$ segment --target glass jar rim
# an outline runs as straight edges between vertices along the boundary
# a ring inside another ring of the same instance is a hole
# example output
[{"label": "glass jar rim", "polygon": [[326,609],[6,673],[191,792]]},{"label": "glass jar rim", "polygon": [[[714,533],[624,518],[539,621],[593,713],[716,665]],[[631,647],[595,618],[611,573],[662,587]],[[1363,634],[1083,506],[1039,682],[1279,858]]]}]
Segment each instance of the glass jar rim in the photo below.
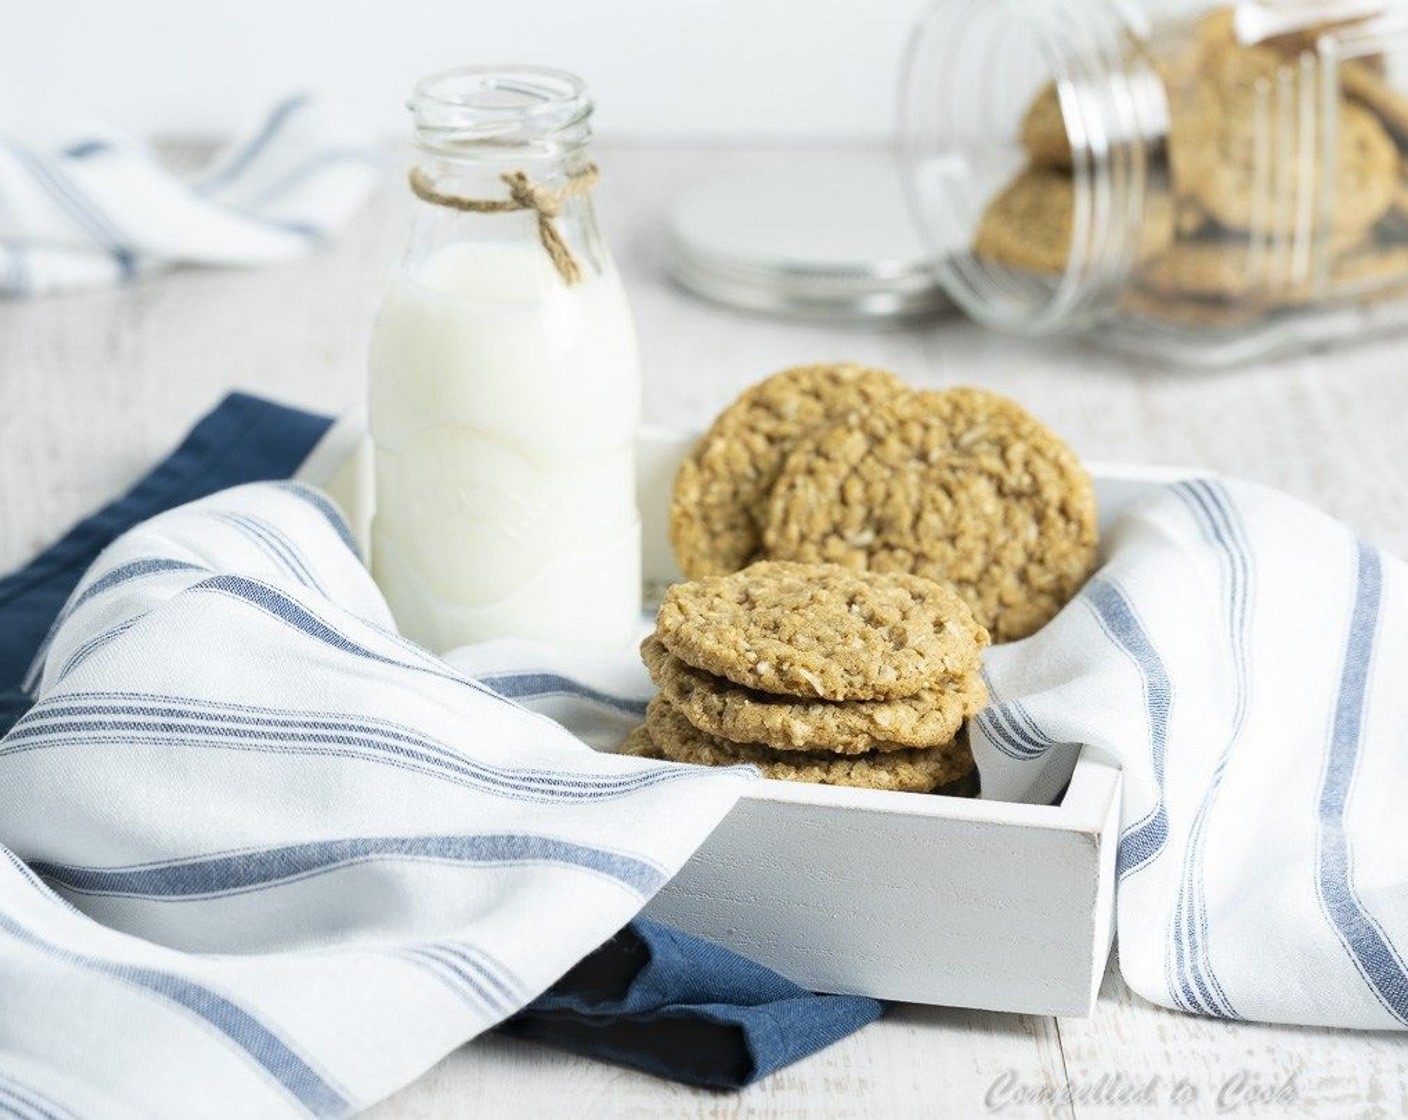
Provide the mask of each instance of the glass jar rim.
[{"label": "glass jar rim", "polygon": [[584,82],[575,74],[554,68],[530,65],[455,67],[429,75],[418,82],[408,103],[420,143],[440,151],[468,144],[526,142],[563,133],[587,122],[594,108]]}]

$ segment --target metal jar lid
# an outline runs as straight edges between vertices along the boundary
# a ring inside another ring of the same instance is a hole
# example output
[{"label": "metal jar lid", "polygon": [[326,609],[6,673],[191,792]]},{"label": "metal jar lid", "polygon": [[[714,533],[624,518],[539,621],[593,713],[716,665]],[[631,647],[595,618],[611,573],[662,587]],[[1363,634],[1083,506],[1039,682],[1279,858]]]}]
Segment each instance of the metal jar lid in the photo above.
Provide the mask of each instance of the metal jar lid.
[{"label": "metal jar lid", "polygon": [[686,290],[713,301],[752,311],[813,320],[879,324],[951,309],[909,216],[896,166],[886,154],[863,152],[846,154],[793,152],[775,161],[752,159],[741,162],[735,172],[698,183],[672,204],[667,219],[668,268],[672,278]]}]

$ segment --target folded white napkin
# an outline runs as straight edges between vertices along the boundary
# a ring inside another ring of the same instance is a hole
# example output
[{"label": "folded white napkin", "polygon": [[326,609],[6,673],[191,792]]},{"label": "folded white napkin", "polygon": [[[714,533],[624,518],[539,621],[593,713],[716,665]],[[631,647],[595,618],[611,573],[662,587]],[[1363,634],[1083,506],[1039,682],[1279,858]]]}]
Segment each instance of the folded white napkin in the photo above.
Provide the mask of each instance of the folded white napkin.
[{"label": "folded white napkin", "polygon": [[[151,519],[111,545],[74,591],[36,665],[37,704],[0,743],[0,818],[10,851],[0,850],[0,1112],[18,1098],[34,1102],[33,1115],[176,1117],[344,1116],[405,1084],[447,1052],[522,1007],[627,921],[685,861],[755,777],[751,768],[700,769],[596,753],[558,724],[510,701],[401,639],[337,512],[320,493],[296,483],[265,483],[233,489]],[[642,705],[537,671],[535,680],[507,671],[499,687],[549,704],[565,690],[619,728],[637,719]],[[641,695],[644,672],[627,658],[594,678],[604,690]]]},{"label": "folded white napkin", "polygon": [[1121,970],[1134,990],[1161,1004],[1213,1016],[1364,1028],[1408,1026],[1408,855],[1401,818],[1408,793],[1408,710],[1399,689],[1408,678],[1408,568],[1360,541],[1336,521],[1282,494],[1248,484],[1201,479],[1169,487],[1124,517],[1108,543],[1110,562],[1059,617],[1029,640],[991,650],[986,665],[995,701],[971,729],[986,797],[1046,799],[1065,780],[1075,743],[1090,743],[1118,759],[1125,770],[1116,906]]},{"label": "folded white napkin", "polygon": [[48,138],[41,144],[0,135],[0,295],[23,296],[116,284],[146,272],[180,264],[249,266],[297,258],[326,240],[364,202],[376,179],[377,156],[362,134],[344,124],[311,97],[299,95],[279,104],[253,134],[228,148],[197,176],[185,179],[162,166],[146,148],[118,131],[102,128]]}]

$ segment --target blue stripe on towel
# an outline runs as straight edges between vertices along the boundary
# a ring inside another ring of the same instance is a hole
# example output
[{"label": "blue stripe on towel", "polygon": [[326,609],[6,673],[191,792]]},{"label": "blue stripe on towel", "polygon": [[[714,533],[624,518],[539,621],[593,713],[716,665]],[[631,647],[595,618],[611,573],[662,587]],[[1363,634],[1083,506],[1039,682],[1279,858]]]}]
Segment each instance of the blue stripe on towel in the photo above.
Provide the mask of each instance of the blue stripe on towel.
[{"label": "blue stripe on towel", "polygon": [[347,1099],[312,1068],[308,1062],[272,1030],[251,1013],[218,992],[179,975],[156,968],[137,966],[72,952],[42,938],[0,912],[0,931],[46,955],[125,983],[187,1010],[230,1042],[316,1117],[346,1116],[352,1109]]},{"label": "blue stripe on towel", "polygon": [[326,596],[326,591],[319,583],[297,548],[278,528],[263,519],[252,515],[221,511],[213,511],[209,516],[231,526],[253,543],[279,567],[297,582]]},{"label": "blue stripe on towel", "polygon": [[176,559],[156,557],[127,562],[106,572],[82,591],[61,617],[56,626],[67,620],[79,608],[98,596],[133,579],[175,571],[209,571],[201,565]]},{"label": "blue stripe on towel", "polygon": [[195,189],[200,195],[208,195],[228,186],[240,178],[273,141],[295,113],[310,103],[310,96],[305,92],[288,97],[274,109],[251,141],[211,176],[197,183]]},{"label": "blue stripe on towel", "polygon": [[314,507],[332,527],[342,541],[353,555],[361,558],[360,550],[343,515],[333,502],[320,491],[304,483],[294,480],[284,480],[268,484],[301,499]]},{"label": "blue stripe on towel", "polygon": [[64,680],[92,655],[118,638],[147,616],[143,613],[125,620],[100,632],[84,642],[68,657],[56,676],[56,683]]},{"label": "blue stripe on towel", "polygon": [[0,293],[15,296],[25,296],[30,290],[30,278],[25,247],[13,242],[3,244],[6,260],[5,281]]},{"label": "blue stripe on towel", "polygon": [[23,1082],[0,1070],[0,1099],[6,1100],[14,1107],[30,1110],[23,1115],[36,1117],[40,1120],[80,1120],[79,1114],[27,1083]]},{"label": "blue stripe on towel", "polygon": [[77,912],[75,907],[56,893],[34,873],[26,863],[6,847],[0,844],[0,855],[18,874],[23,883],[33,888],[35,892],[47,902],[61,909]]},{"label": "blue stripe on towel", "polygon": [[135,258],[129,249],[130,239],[113,221],[103,208],[91,199],[49,158],[18,145],[10,145],[11,150],[30,176],[69,217],[76,227],[87,234],[96,243],[108,250],[118,269],[120,280],[130,279],[135,274]]},{"label": "blue stripe on towel", "polygon": [[1238,1017],[1216,973],[1210,956],[1204,871],[1206,855],[1207,826],[1233,752],[1239,743],[1249,704],[1248,633],[1254,590],[1254,562],[1241,517],[1222,483],[1199,479],[1173,485],[1172,490],[1186,505],[1205,541],[1218,558],[1229,659],[1233,668],[1233,710],[1228,735],[1192,822],[1183,863],[1166,956],[1166,977],[1171,1000],[1182,1009],[1223,1017]]},{"label": "blue stripe on towel", "polygon": [[366,623],[376,634],[405,654],[407,661],[379,653],[349,638],[305,606],[276,587],[248,577],[226,574],[207,579],[194,586],[191,590],[221,593],[245,601],[291,627],[344,652],[386,664],[421,672],[471,689],[524,711],[515,701],[484,683],[454,671],[449,665],[398,635]]},{"label": "blue stripe on towel", "polygon": [[506,703],[510,701],[480,683],[453,671],[443,662],[432,657],[398,636],[377,629],[377,634],[396,645],[415,660],[404,660],[379,653],[349,638],[301,603],[278,588],[258,580],[233,574],[224,574],[201,581],[191,591],[217,593],[247,603],[295,630],[343,652],[384,664],[419,671],[472,689]]},{"label": "blue stripe on towel", "polygon": [[[141,559],[125,563],[105,573],[86,587],[67,605],[61,610],[45,635],[26,673],[22,687],[31,692],[36,688],[54,637],[62,626],[83,606],[105,593],[133,579],[176,571],[205,572],[209,569],[190,562],[158,557]],[[70,663],[63,671],[67,672],[73,667]]]},{"label": "blue stripe on towel", "polygon": [[[361,148],[327,149],[268,184],[245,201],[242,212],[258,211],[274,202],[317,173],[327,168],[343,164],[352,164],[375,167],[378,163],[372,154]],[[314,226],[303,227],[315,235],[321,233]],[[250,214],[264,220],[269,220],[266,215]]]},{"label": "blue stripe on towel", "polygon": [[1380,621],[1383,578],[1381,558],[1374,549],[1360,542],[1357,546],[1357,576],[1355,597],[1318,801],[1317,890],[1323,910],[1363,980],[1386,1010],[1401,1023],[1408,1024],[1408,976],[1402,956],[1359,898],[1353,880],[1353,858],[1345,826],[1348,804],[1360,758],[1376,639]]},{"label": "blue stripe on towel", "polygon": [[1078,748],[1079,744],[1060,741],[1050,735],[1039,726],[1022,700],[1000,700],[985,670],[982,675],[989,694],[988,706],[972,720],[987,741],[1002,753],[1015,761],[1028,762],[1043,758],[1050,750],[1060,748]]},{"label": "blue stripe on towel", "polygon": [[[407,668],[423,668],[407,665],[396,659],[380,654],[349,638],[303,605],[276,587],[255,579],[233,574],[221,574],[203,581],[191,589],[196,591],[219,593],[253,606],[303,634],[340,651],[387,665],[396,665]],[[438,674],[450,678],[449,672]]]},{"label": "blue stripe on towel", "polygon": [[[684,771],[674,768],[567,775],[555,770],[498,767],[474,759],[448,745],[396,723],[341,713],[257,708],[138,693],[73,693],[40,703],[16,724],[0,746],[0,759],[30,750],[84,745],[154,743],[180,750],[208,748],[349,758],[405,770],[461,786],[482,789],[508,799],[529,802],[605,800],[625,796],[637,790],[682,779]],[[614,766],[603,756],[602,767]]]},{"label": "blue stripe on towel", "polygon": [[16,1088],[0,1074],[0,1116],[22,1120],[60,1120],[59,1114],[40,1105],[36,1099]]},{"label": "blue stripe on towel", "polygon": [[487,1011],[495,1017],[501,1018],[507,1013],[497,1005],[480,982],[464,970],[457,961],[446,959],[445,955],[427,947],[415,947],[399,951],[395,955],[407,961],[433,977],[471,1008],[478,1011]]},{"label": "blue stripe on towel", "polygon": [[1029,761],[1039,756],[1039,752],[1033,750],[1032,744],[1013,738],[1004,724],[1000,722],[997,709],[1002,706],[986,670],[981,670],[981,674],[988,691],[988,706],[971,720],[972,725],[984,738],[1003,754],[1016,761]]},{"label": "blue stripe on towel", "polygon": [[1165,666],[1128,598],[1114,582],[1105,577],[1095,577],[1089,582],[1083,599],[1091,608],[1105,633],[1138,671],[1142,682],[1150,747],[1157,789],[1157,803],[1150,813],[1122,830],[1117,858],[1117,875],[1122,878],[1143,868],[1163,851],[1168,841],[1169,830],[1164,791],[1167,738],[1174,693],[1173,685]]},{"label": "blue stripe on towel", "polygon": [[81,160],[112,150],[112,145],[106,141],[94,139],[75,143],[63,149],[62,154],[70,159]]},{"label": "blue stripe on towel", "polygon": [[512,987],[501,966],[489,960],[485,954],[469,946],[446,942],[432,942],[412,946],[398,951],[397,955],[416,964],[434,976],[471,1007],[483,1007],[499,1019],[511,1014],[525,1003],[529,994],[514,977]]},{"label": "blue stripe on towel", "polygon": [[538,671],[521,671],[478,677],[479,682],[503,696],[518,701],[557,696],[570,696],[643,717],[647,701],[614,696],[598,691],[560,674]]},{"label": "blue stripe on towel", "polygon": [[1008,721],[1006,705],[1002,703],[992,703],[976,719],[988,740],[1002,753],[1017,761],[1029,761],[1042,757],[1046,749],[1042,744],[1030,738]]},{"label": "blue stripe on towel", "polygon": [[454,942],[432,943],[432,948],[456,958],[467,967],[478,974],[492,990],[492,997],[499,1008],[510,1011],[526,1005],[535,993],[507,967],[482,948]]},{"label": "blue stripe on towel", "polygon": [[32,860],[31,867],[52,885],[83,894],[160,899],[223,897],[295,882],[370,861],[400,859],[484,867],[534,864],[584,870],[610,878],[646,898],[664,883],[663,870],[642,859],[549,836],[506,834],[354,837],[243,851],[156,864],[108,868],[75,866]]},{"label": "blue stripe on towel", "polygon": [[440,943],[440,947],[449,952],[457,954],[482,975],[485,979],[511,1006],[518,1007],[528,1002],[534,992],[504,964],[484,949],[462,943]]}]

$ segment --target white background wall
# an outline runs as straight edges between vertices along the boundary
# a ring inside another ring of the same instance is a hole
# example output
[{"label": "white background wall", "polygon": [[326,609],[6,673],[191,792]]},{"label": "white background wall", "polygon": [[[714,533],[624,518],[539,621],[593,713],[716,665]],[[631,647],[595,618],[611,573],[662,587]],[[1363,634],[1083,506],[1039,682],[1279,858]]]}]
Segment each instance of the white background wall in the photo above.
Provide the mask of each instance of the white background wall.
[{"label": "white background wall", "polygon": [[597,99],[599,133],[617,139],[646,140],[664,137],[880,139],[889,133],[899,63],[907,31],[925,0],[309,0],[2,0],[0,12],[0,128],[21,128],[47,117],[97,112],[143,133],[205,135],[239,129],[285,92],[309,87],[325,91],[350,114],[385,132],[405,131],[404,100],[417,77],[438,69],[470,63],[533,62],[573,69],[585,76]]}]

